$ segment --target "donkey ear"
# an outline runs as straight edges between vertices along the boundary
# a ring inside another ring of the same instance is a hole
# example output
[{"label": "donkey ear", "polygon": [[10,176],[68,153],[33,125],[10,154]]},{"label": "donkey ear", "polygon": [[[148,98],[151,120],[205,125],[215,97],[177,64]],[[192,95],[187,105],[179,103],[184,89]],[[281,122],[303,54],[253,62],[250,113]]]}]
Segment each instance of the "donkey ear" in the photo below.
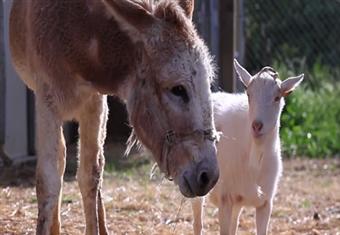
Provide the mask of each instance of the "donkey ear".
[{"label": "donkey ear", "polygon": [[126,31],[129,35],[133,41],[141,41],[142,39],[141,35],[148,29],[152,27],[153,23],[155,23],[155,19],[152,14],[152,6],[146,2],[140,2],[133,0],[102,0],[106,6],[108,10],[114,17],[120,26],[122,30]]},{"label": "donkey ear", "polygon": [[247,86],[249,85],[252,78],[252,77],[247,70],[240,65],[236,59],[234,59],[234,67],[237,74],[240,80],[244,85],[245,87],[249,87]]},{"label": "donkey ear", "polygon": [[281,88],[280,88],[282,96],[285,97],[289,95],[303,80],[304,78],[304,74],[302,74],[300,75],[295,77],[291,77],[285,80],[281,83]]},{"label": "donkey ear", "polygon": [[194,0],[178,0],[179,5],[182,7],[186,15],[189,19],[192,19],[194,8]]}]

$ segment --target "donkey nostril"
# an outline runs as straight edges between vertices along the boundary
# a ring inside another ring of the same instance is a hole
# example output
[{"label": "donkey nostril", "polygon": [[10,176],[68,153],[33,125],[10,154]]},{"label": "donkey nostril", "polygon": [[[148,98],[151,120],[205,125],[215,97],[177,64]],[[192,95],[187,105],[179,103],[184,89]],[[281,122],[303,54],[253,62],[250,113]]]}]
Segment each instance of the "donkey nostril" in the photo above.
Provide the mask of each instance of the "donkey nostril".
[{"label": "donkey nostril", "polygon": [[209,177],[207,172],[204,171],[200,173],[198,180],[199,185],[204,186],[206,186],[209,182]]}]

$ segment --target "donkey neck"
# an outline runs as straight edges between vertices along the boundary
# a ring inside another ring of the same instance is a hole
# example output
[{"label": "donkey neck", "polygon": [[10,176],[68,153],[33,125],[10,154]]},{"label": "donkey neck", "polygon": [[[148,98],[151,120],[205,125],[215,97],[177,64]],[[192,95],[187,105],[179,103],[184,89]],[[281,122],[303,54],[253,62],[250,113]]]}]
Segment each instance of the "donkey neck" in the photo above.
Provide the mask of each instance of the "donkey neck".
[{"label": "donkey neck", "polygon": [[61,85],[70,83],[70,76],[74,77],[73,82],[80,78],[88,82],[101,93],[108,94],[116,94],[122,86],[134,71],[136,66],[136,48],[127,34],[120,29],[120,27],[113,17],[108,13],[104,5],[101,1],[88,0],[57,1],[53,0],[34,0],[30,1],[17,1],[15,7],[23,9],[28,8],[27,14],[20,16],[20,10],[14,12],[15,16],[18,20],[14,23],[14,27],[19,28],[25,25],[28,37],[15,36],[21,40],[27,38],[26,50],[14,50],[20,53],[26,53],[19,56],[26,57],[30,56],[36,58],[33,66],[33,70],[44,70],[49,77],[51,77],[53,83]]}]

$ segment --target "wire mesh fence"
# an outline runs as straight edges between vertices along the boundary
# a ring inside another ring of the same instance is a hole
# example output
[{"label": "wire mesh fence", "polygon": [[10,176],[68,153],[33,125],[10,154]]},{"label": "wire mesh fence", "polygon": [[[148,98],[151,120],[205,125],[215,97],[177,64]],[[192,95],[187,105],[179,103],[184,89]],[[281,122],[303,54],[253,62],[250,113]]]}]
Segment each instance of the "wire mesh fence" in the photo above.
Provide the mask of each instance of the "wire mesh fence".
[{"label": "wire mesh fence", "polygon": [[306,70],[312,68],[315,64],[319,64],[333,67],[335,71],[340,69],[340,0],[274,0],[256,0],[258,1],[244,0],[245,51],[245,64],[249,69],[254,71],[265,65],[269,65],[276,62],[283,63],[289,67],[303,66]]}]

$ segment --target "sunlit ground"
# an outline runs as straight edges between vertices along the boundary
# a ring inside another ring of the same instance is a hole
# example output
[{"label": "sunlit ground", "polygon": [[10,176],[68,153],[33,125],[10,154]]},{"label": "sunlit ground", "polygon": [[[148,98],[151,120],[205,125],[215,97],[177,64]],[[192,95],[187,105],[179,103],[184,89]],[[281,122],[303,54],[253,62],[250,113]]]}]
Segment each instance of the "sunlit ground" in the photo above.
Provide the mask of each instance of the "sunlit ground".
[{"label": "sunlit ground", "polygon": [[[150,180],[150,173],[151,165],[147,164],[140,167],[122,172],[105,173],[103,191],[107,215],[108,227],[112,234],[192,234],[192,221],[190,200],[182,198],[177,189],[172,183],[165,180],[158,174]],[[279,186],[270,223],[270,234],[340,234],[340,160],[297,160],[284,161],[284,173]],[[34,234],[37,212],[37,203],[34,187],[12,186],[5,186],[0,188],[0,234]],[[63,202],[61,211],[62,225],[62,234],[82,234],[85,226],[81,207],[81,199],[76,181],[64,182]],[[217,209],[208,201],[205,207],[205,215],[204,224],[205,234],[218,234]],[[241,216],[239,234],[255,234],[254,219],[254,209],[245,209]]]}]

